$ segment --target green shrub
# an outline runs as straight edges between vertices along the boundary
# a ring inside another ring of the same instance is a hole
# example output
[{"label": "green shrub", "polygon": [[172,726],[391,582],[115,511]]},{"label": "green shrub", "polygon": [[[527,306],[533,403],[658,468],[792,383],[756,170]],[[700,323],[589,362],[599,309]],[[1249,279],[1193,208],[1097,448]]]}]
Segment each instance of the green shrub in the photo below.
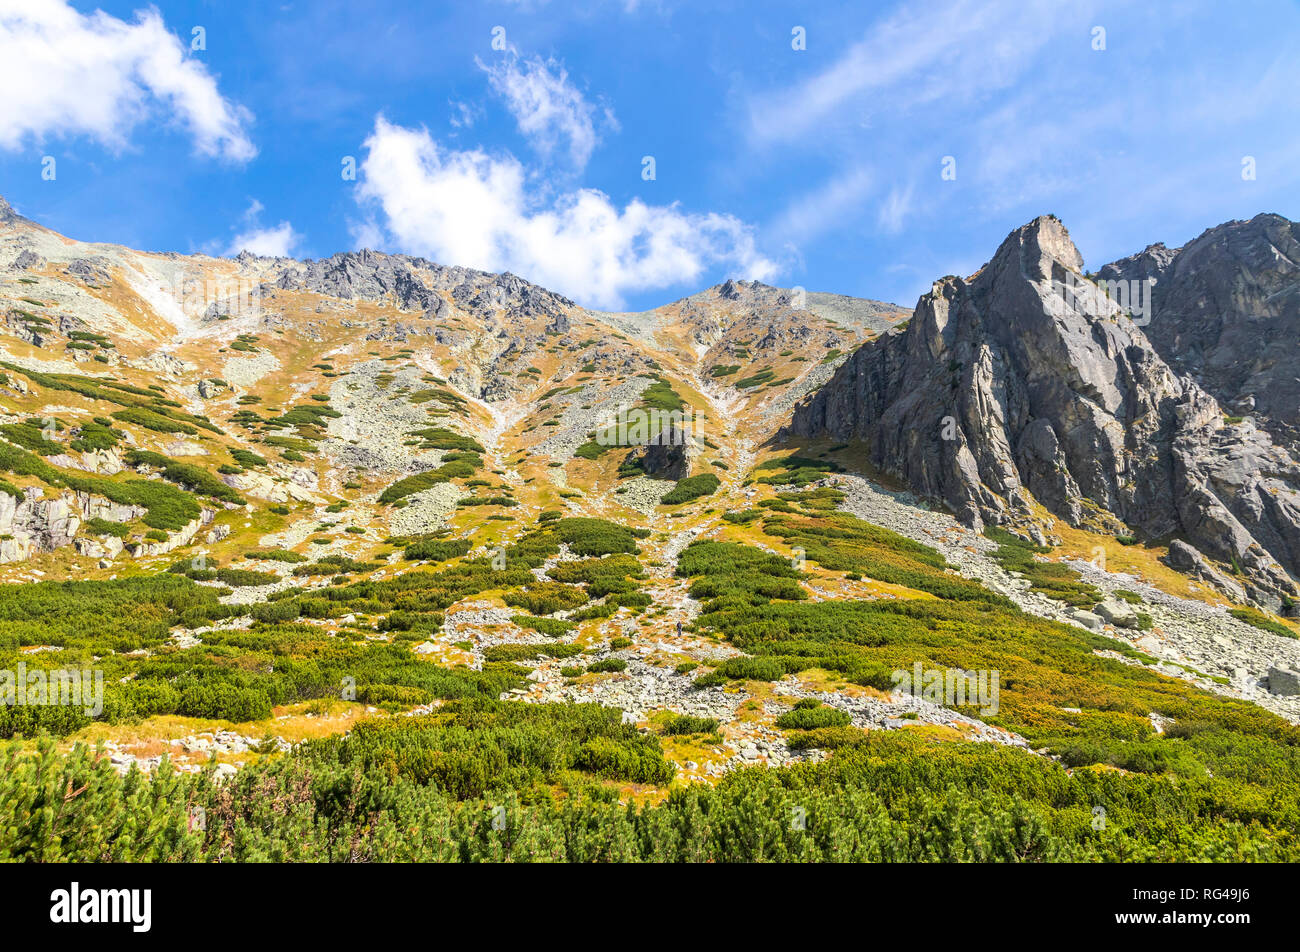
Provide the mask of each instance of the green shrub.
[{"label": "green shrub", "polygon": [[1100,590],[1088,583],[1080,582],[1080,573],[1060,563],[1035,560],[1034,555],[1049,553],[1050,548],[1036,545],[997,527],[987,527],[984,534],[999,544],[992,557],[1005,569],[1019,573],[1031,583],[1031,591],[1058,599],[1076,607],[1091,607],[1105,596]]},{"label": "green shrub", "polygon": [[663,733],[670,736],[677,736],[693,734],[713,734],[719,729],[719,719],[681,715],[674,715],[667,720],[662,729]]},{"label": "green shrub", "polygon": [[408,560],[422,560],[440,562],[467,555],[472,545],[469,540],[445,540],[429,537],[415,538],[405,547],[403,557]]},{"label": "green shrub", "polygon": [[1264,613],[1252,607],[1238,607],[1228,610],[1231,616],[1264,631],[1287,638],[1295,638],[1299,637],[1295,631],[1287,626],[1274,620]]},{"label": "green shrub", "polygon": [[661,502],[665,505],[675,505],[713,494],[720,487],[720,480],[712,472],[688,477],[678,481],[675,487],[662,497]]},{"label": "green shrub", "polygon": [[851,718],[849,714],[839,709],[827,706],[796,708],[778,717],[775,722],[776,726],[783,729],[793,729],[806,730],[829,727],[842,727],[851,724]]},{"label": "green shrub", "polygon": [[85,522],[85,528],[92,534],[104,536],[111,536],[121,539],[126,538],[130,533],[130,526],[124,523],[107,520],[97,517],[93,517]]}]

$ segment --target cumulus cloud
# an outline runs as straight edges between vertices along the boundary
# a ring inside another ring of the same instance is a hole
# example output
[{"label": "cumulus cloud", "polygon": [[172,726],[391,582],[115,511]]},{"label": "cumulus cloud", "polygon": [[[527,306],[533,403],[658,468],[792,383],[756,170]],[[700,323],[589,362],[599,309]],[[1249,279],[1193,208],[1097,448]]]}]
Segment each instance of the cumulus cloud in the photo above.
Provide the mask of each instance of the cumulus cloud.
[{"label": "cumulus cloud", "polygon": [[[596,127],[597,109],[570,81],[567,72],[555,60],[543,60],[539,57],[521,60],[512,50],[496,63],[487,66],[480,60],[477,64],[487,73],[492,90],[503,98],[520,131],[543,157],[550,158],[566,146],[569,159],[576,170],[584,168],[600,140]],[[605,121],[613,125],[613,116],[605,109]]]},{"label": "cumulus cloud", "polygon": [[509,270],[593,307],[619,308],[627,294],[696,280],[708,268],[721,267],[743,278],[770,279],[776,266],[757,251],[752,228],[730,215],[689,213],[676,205],[654,206],[635,199],[619,210],[604,192],[580,188],[543,203],[530,192],[525,168],[513,157],[443,148],[427,132],[390,123],[380,116],[367,142],[357,197],[376,217],[356,230],[373,244],[380,235],[392,246],[445,263],[493,271]]},{"label": "cumulus cloud", "polygon": [[245,230],[236,236],[223,253],[229,256],[237,255],[244,250],[256,255],[270,257],[290,257],[296,247],[300,244],[302,236],[294,231],[289,221],[283,220],[273,227],[261,227],[260,222],[261,214],[265,207],[255,199],[243,216]]},{"label": "cumulus cloud", "polygon": [[114,149],[125,146],[132,130],[140,123],[161,114],[185,127],[200,153],[241,162],[251,159],[257,152],[245,131],[252,114],[222,96],[212,75],[167,28],[160,14],[153,9],[138,12],[131,24],[100,11],[83,15],[61,0],[0,0],[0,129],[0,148],[13,149],[54,136],[86,135]]}]

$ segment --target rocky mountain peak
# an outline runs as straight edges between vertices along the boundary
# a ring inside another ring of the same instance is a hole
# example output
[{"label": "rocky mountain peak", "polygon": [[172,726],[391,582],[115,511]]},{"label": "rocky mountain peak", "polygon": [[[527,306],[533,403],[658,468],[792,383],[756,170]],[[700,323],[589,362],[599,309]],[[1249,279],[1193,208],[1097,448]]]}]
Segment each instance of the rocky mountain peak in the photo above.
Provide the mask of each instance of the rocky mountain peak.
[{"label": "rocky mountain peak", "polygon": [[1082,257],[1059,220],[1045,215],[1013,231],[983,268],[970,278],[945,277],[920,299],[908,327],[864,344],[814,397],[794,413],[792,434],[863,440],[873,464],[948,506],[968,525],[1033,523],[1035,501],[1069,524],[1140,533],[1153,538],[1181,536],[1210,556],[1246,570],[1255,597],[1277,605],[1295,590],[1286,570],[1300,569],[1300,467],[1258,430],[1227,427],[1219,404],[1193,381],[1172,371],[1136,324],[1102,289],[1082,278]]},{"label": "rocky mountain peak", "polygon": [[0,224],[7,225],[14,224],[22,219],[3,196],[0,196]]},{"label": "rocky mountain peak", "polygon": [[749,281],[737,279],[729,279],[711,289],[716,296],[728,301],[750,304],[775,302],[785,293],[775,287],[756,280]]},{"label": "rocky mountain peak", "polygon": [[1053,266],[1063,266],[1073,271],[1080,271],[1083,266],[1083,259],[1063,223],[1053,215],[1042,215],[1011,233],[995,255],[994,262],[1014,248],[1019,248],[1022,267],[1027,275],[1037,278],[1050,278]]},{"label": "rocky mountain peak", "polygon": [[1237,415],[1255,414],[1259,423],[1294,449],[1300,446],[1300,383],[1294,368],[1295,341],[1300,337],[1300,224],[1267,212],[1246,221],[1234,221],[1209,229],[1170,257],[1161,269],[1144,271],[1117,263],[1102,270],[1124,277],[1156,276],[1153,317],[1146,331],[1158,353],[1176,369],[1193,376],[1226,407]]}]

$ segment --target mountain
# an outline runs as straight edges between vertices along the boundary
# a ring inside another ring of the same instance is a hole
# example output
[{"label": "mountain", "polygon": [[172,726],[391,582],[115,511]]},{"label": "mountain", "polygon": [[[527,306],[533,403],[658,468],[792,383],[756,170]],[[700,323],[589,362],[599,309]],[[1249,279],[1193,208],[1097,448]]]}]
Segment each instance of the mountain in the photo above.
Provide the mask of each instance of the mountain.
[{"label": "mountain", "polygon": [[[1283,329],[1300,317],[1294,293],[1294,226],[1272,215],[1212,230],[1176,253],[1156,245],[1101,272],[1115,279],[1157,278],[1152,336],[1161,341],[1173,364],[1122,307],[1083,273],[1083,261],[1061,221],[1044,216],[1012,232],[985,266],[969,278],[945,277],[921,298],[908,324],[862,346],[792,418],[790,435],[863,441],[872,465],[949,507],[966,523],[1032,527],[1041,522],[1037,505],[1072,526],[1088,525],[1150,540],[1179,540],[1240,573],[1254,599],[1275,609],[1290,604],[1300,569],[1300,464],[1254,420],[1231,417],[1182,365],[1205,367],[1215,391],[1236,397],[1257,383],[1269,406],[1285,401],[1278,373]],[[1250,328],[1270,327],[1266,347],[1248,347]],[[1253,370],[1243,369],[1241,353],[1250,352]]]},{"label": "mountain", "polygon": [[[482,821],[505,801],[517,859],[1127,859],[1298,858],[1292,792],[1300,781],[1300,626],[1284,616],[1298,562],[1297,469],[1280,418],[1225,410],[1211,387],[1260,387],[1261,372],[1195,379],[1147,337],[1145,300],[1122,299],[1120,280],[1155,280],[1153,331],[1183,312],[1210,326],[1196,295],[1236,289],[1221,331],[1170,338],[1226,355],[1240,321],[1293,321],[1285,267],[1254,237],[1150,249],[1090,277],[1061,222],[1042,217],[1013,232],[976,276],[938,280],[916,307],[733,279],[639,314],[593,311],[523,278],[362,249],[315,260],[152,253],[61,236],[0,203],[0,748],[14,766],[0,775],[0,803],[20,806],[0,835],[0,853],[22,859],[451,860],[505,847]],[[8,702],[20,678],[62,684],[100,676],[99,704]],[[163,837],[139,837],[120,804],[143,789]],[[53,836],[24,834],[51,790],[67,822]],[[756,773],[800,764],[798,790]],[[1117,827],[1102,837],[1089,822],[1104,803]],[[1269,219],[1259,227],[1281,249],[1286,230]],[[167,757],[177,775],[141,784]],[[731,835],[769,816],[759,839]]]},{"label": "mountain", "polygon": [[[428,433],[439,429],[483,448],[484,464],[533,514],[570,492],[574,509],[609,509],[643,520],[679,478],[708,474],[738,487],[750,455],[786,418],[790,404],[826,380],[835,358],[905,315],[898,306],[829,295],[810,295],[734,280],[642,314],[599,313],[516,276],[445,266],[416,257],[363,250],[307,261],[242,254],[232,259],[147,252],[65,238],[1,205],[0,211],[0,356],[5,437],[55,468],[42,477],[31,462],[11,463],[3,476],[15,492],[0,495],[0,563],[21,566],[40,554],[70,549],[113,572],[117,557],[152,558],[217,532],[229,549],[258,537],[221,513],[241,502],[369,505],[394,483],[442,468],[447,448],[430,445]],[[131,522],[143,515],[91,492],[52,494],[66,469],[118,479],[120,473],[159,476],[159,456],[229,489],[229,500],[188,505],[184,524],[95,539],[83,526],[94,518]],[[456,492],[498,483],[472,474],[410,495],[409,505],[356,514],[374,533],[445,529],[457,513]],[[677,412],[692,437],[684,447],[644,448],[603,438],[622,412]],[[114,430],[91,447],[84,429],[98,417]]]},{"label": "mountain", "polygon": [[1136,257],[1102,267],[1099,278],[1156,279],[1152,319],[1144,331],[1159,354],[1177,371],[1191,376],[1234,415],[1250,415],[1294,448],[1300,445],[1300,379],[1295,370],[1296,342],[1300,333],[1300,225],[1275,214],[1261,214],[1248,221],[1234,221],[1210,229],[1174,253],[1155,245]]}]

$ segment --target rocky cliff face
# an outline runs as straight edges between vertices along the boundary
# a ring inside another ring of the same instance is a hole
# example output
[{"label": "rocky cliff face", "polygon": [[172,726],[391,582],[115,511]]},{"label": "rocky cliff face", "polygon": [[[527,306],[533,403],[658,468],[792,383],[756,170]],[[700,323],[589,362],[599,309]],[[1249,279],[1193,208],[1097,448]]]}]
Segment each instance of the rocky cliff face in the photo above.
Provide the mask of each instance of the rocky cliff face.
[{"label": "rocky cliff face", "polygon": [[1148,538],[1182,538],[1212,558],[1238,568],[1253,598],[1277,608],[1295,593],[1292,577],[1300,568],[1300,465],[1249,422],[1229,426],[1217,401],[1192,380],[1175,373],[1124,311],[1097,286],[1081,280],[1083,261],[1061,222],[1044,216],[1010,234],[988,264],[972,278],[944,277],[920,301],[909,324],[861,347],[792,419],[792,434],[865,441],[873,464],[947,505],[968,525],[1032,523],[1036,501],[1070,524],[1126,525]]},{"label": "rocky cliff face", "polygon": [[1110,273],[1156,277],[1154,312],[1146,332],[1157,351],[1174,369],[1191,375],[1233,415],[1256,415],[1258,422],[1294,448],[1300,445],[1300,377],[1295,366],[1296,343],[1300,338],[1300,225],[1275,214],[1261,214],[1248,221],[1234,221],[1208,230],[1162,263],[1145,253],[1101,270],[1102,278]]}]

